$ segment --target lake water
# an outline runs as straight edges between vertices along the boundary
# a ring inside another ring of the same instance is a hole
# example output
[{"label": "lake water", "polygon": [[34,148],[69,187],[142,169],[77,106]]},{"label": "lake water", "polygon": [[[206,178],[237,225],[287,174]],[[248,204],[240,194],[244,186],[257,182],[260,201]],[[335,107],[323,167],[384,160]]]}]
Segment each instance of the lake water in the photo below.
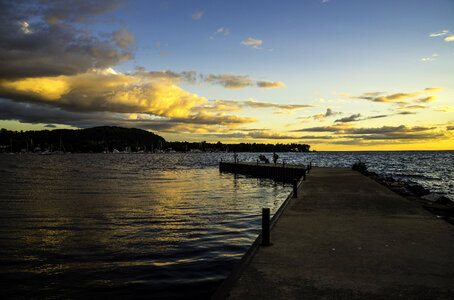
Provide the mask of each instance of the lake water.
[{"label": "lake water", "polygon": [[[142,298],[165,299],[191,298],[206,299],[212,294],[256,237],[260,229],[260,213],[262,207],[270,207],[273,214],[289,194],[291,186],[267,180],[218,172],[218,161],[232,159],[232,154],[201,153],[197,154],[75,154],[44,156],[34,155],[0,155],[0,279],[3,298]],[[358,160],[364,161],[371,171],[422,184],[434,192],[442,193],[454,200],[454,151],[429,151],[425,152],[344,152],[278,153],[288,163],[349,167]],[[255,161],[259,154],[239,153],[239,160]]]},{"label": "lake water", "polygon": [[290,191],[290,187],[270,181],[218,173],[218,155],[202,154],[111,154],[72,154],[47,156],[31,155],[1,155],[0,192],[0,255],[2,295],[7,297],[68,298],[104,297],[133,298],[208,298],[259,233],[261,207],[277,210]]}]

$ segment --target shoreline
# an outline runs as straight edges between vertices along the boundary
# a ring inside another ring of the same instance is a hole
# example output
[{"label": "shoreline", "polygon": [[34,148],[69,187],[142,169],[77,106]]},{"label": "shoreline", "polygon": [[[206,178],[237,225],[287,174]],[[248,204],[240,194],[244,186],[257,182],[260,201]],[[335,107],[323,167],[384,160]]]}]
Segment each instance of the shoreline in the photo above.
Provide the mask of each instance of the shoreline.
[{"label": "shoreline", "polygon": [[419,203],[422,207],[431,213],[453,225],[454,225],[454,201],[446,196],[432,192],[421,185],[417,183],[411,184],[404,181],[395,179],[390,176],[384,176],[374,172],[366,171],[364,172],[359,172],[372,179],[378,183],[384,186],[408,200]]}]

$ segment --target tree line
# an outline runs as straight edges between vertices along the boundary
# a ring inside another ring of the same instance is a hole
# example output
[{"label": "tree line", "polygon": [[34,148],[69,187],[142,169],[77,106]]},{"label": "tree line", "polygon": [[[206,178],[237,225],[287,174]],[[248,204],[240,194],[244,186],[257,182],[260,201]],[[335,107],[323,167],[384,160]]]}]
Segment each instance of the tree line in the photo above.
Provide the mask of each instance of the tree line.
[{"label": "tree line", "polygon": [[127,128],[111,126],[102,126],[91,128],[74,130],[68,129],[64,129],[33,131],[10,131],[5,129],[1,129],[0,136],[0,145],[4,150],[4,152],[30,152],[51,151],[74,152],[111,152],[115,150],[122,151],[129,150],[130,152],[145,151],[153,149],[162,148],[166,141],[160,136],[144,130],[132,128]]},{"label": "tree line", "polygon": [[281,144],[247,143],[229,144],[225,144],[219,141],[216,143],[211,143],[204,141],[202,142],[167,142],[166,145],[170,148],[176,151],[181,152],[193,151],[212,152],[282,152],[308,152],[310,149],[310,145],[306,144],[298,144],[294,143],[288,144]]},{"label": "tree line", "polygon": [[274,144],[252,143],[226,144],[221,142],[211,143],[205,141],[201,142],[168,142],[161,136],[145,130],[133,128],[127,128],[112,126],[102,126],[93,128],[70,130],[72,129],[63,129],[32,131],[12,131],[1,128],[0,135],[0,152],[40,152],[47,151],[51,152],[58,151],[66,152],[87,153],[112,152],[118,151],[123,152],[160,152],[164,151],[191,152],[274,152],[288,152],[292,151],[299,152],[308,152],[310,149],[310,145],[304,144]]}]

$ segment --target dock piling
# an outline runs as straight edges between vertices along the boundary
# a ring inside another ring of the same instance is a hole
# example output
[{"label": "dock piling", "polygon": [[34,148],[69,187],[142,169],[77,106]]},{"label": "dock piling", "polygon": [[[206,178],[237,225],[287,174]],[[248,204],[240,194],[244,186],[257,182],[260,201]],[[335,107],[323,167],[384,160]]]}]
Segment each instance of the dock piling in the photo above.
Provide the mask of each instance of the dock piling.
[{"label": "dock piling", "polygon": [[297,198],[298,197],[297,194],[297,184],[298,180],[297,179],[293,179],[293,198]]},{"label": "dock piling", "polygon": [[262,208],[262,246],[266,246],[270,245],[270,208]]}]

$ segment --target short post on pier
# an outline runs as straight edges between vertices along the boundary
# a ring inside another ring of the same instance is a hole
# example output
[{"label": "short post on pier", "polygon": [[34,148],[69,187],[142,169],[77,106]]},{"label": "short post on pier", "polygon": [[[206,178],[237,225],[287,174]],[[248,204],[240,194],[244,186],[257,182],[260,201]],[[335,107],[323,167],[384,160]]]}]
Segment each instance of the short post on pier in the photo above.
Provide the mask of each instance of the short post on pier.
[{"label": "short post on pier", "polygon": [[308,174],[310,171],[310,165],[308,164],[306,168]]},{"label": "short post on pier", "polygon": [[298,186],[297,185],[298,181],[297,179],[293,179],[293,198],[297,198],[298,197],[297,194],[297,190]]},{"label": "short post on pier", "polygon": [[261,245],[264,246],[269,246],[270,244],[270,208],[262,208],[262,241]]},{"label": "short post on pier", "polygon": [[306,169],[304,169],[303,174],[303,181],[306,181]]}]

